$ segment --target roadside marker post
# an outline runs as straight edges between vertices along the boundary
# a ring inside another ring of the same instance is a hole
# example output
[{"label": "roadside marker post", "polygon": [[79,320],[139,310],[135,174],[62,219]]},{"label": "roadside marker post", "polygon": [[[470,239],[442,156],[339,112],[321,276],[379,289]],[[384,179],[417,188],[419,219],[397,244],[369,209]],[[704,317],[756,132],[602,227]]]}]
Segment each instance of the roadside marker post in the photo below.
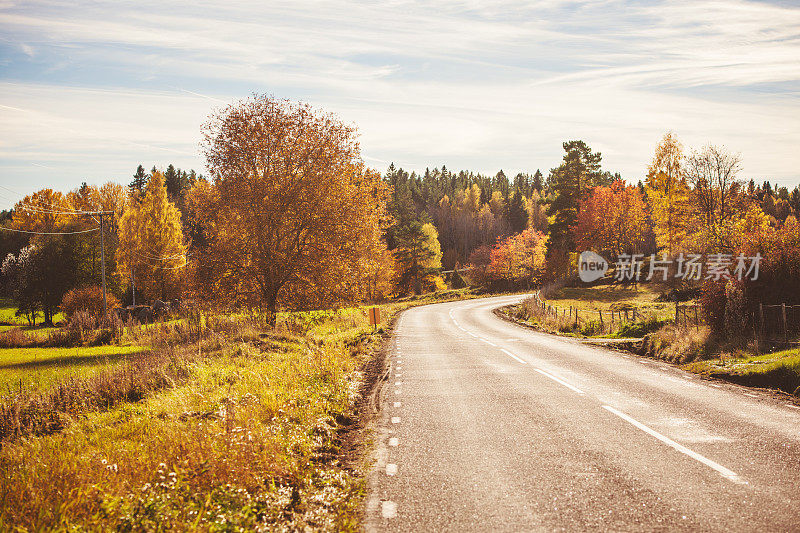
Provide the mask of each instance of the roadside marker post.
[{"label": "roadside marker post", "polygon": [[380,322],[380,308],[376,307],[372,307],[369,311],[369,316],[370,324],[373,325],[375,331],[377,330],[377,326]]}]

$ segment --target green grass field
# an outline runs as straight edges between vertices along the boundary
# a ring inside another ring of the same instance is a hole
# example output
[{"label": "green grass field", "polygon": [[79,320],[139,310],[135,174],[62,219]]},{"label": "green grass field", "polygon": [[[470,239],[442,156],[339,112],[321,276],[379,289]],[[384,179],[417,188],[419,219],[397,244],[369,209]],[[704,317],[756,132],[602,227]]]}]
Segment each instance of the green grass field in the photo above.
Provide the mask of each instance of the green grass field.
[{"label": "green grass field", "polygon": [[[548,304],[567,309],[571,307],[586,312],[588,318],[593,318],[592,313],[596,315],[598,310],[604,312],[632,310],[636,308],[636,312],[647,317],[652,316],[659,320],[674,318],[674,304],[667,302],[660,302],[656,301],[660,293],[658,288],[644,284],[634,288],[608,284],[603,284],[589,287],[566,287],[550,292],[545,300]],[[684,302],[690,304],[693,302]]]},{"label": "green grass field", "polygon": [[0,349],[0,397],[15,391],[44,390],[61,380],[73,377],[84,377],[120,363],[128,355],[143,351],[145,348],[138,346],[99,346],[97,347],[62,348],[22,348]]},{"label": "green grass field", "polygon": [[800,392],[800,349],[791,349],[767,354],[748,356],[744,355],[736,356],[727,356],[688,364],[685,368],[695,373],[710,375],[745,384],[762,387],[777,388],[796,395]]},{"label": "green grass field", "polygon": [[[40,324],[43,315],[39,313],[36,318],[36,325],[34,328],[30,327],[25,317],[16,315],[17,308],[11,300],[7,298],[0,298],[0,332],[15,327],[21,327],[27,331],[36,330],[37,332],[41,330],[48,330],[53,328],[42,328]],[[54,322],[59,323],[65,319],[64,314],[59,312],[54,317]]]}]

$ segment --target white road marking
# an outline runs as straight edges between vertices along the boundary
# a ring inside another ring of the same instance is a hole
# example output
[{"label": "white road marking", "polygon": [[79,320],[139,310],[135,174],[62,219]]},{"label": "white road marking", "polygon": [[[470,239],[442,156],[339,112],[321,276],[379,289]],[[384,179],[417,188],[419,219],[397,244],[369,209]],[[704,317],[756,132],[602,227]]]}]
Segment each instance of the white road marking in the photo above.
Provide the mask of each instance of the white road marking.
[{"label": "white road marking", "polygon": [[755,394],[745,392],[744,395],[755,398],[759,398],[759,396]]},{"label": "white road marking", "polygon": [[394,393],[397,395],[400,395],[401,394],[401,390],[399,389],[395,389]]},{"label": "white road marking", "polygon": [[394,402],[394,406],[397,407],[401,407],[399,406],[404,405],[399,402]]},{"label": "white road marking", "polygon": [[397,503],[387,500],[382,502],[381,512],[383,518],[391,519],[396,517],[397,511]]},{"label": "white road marking", "polygon": [[396,387],[402,386],[403,382],[401,381],[396,381]]},{"label": "white road marking", "polygon": [[478,338],[478,335],[475,334],[470,331],[465,330],[466,332],[467,333],[472,336],[476,338]]},{"label": "white road marking", "polygon": [[488,340],[483,338],[479,338],[479,340],[485,343],[494,347],[497,347],[497,345]]},{"label": "white road marking", "polygon": [[392,417],[391,419],[391,423],[393,424],[397,424],[400,423],[401,420],[400,417]]},{"label": "white road marking", "polygon": [[579,394],[584,394],[584,392],[576,387],[551,374],[541,369],[537,368],[535,370],[545,376],[570,389]]},{"label": "white road marking", "polygon": [[712,383],[708,383],[709,386],[716,388],[721,388],[721,385]]},{"label": "white road marking", "polygon": [[388,445],[392,447],[397,447],[399,444],[399,439],[396,437],[391,437],[388,442]]},{"label": "white road marking", "polygon": [[397,465],[392,463],[390,463],[386,465],[386,474],[389,476],[393,476],[397,474],[397,469],[398,471]]},{"label": "white road marking", "polygon": [[523,360],[507,350],[501,348],[501,351],[504,353],[517,361],[522,364],[528,364]]},{"label": "white road marking", "polygon": [[396,371],[395,374],[396,378],[397,377],[402,375],[402,372]]},{"label": "white road marking", "polygon": [[796,406],[797,405],[787,404],[787,407],[794,409],[800,409],[800,407]]},{"label": "white road marking", "polygon": [[659,440],[665,444],[707,466],[713,469],[719,473],[724,477],[737,484],[748,484],[743,480],[736,473],[721,465],[678,443],[659,433],[618,410],[608,405],[602,405],[603,408],[612,413]]}]

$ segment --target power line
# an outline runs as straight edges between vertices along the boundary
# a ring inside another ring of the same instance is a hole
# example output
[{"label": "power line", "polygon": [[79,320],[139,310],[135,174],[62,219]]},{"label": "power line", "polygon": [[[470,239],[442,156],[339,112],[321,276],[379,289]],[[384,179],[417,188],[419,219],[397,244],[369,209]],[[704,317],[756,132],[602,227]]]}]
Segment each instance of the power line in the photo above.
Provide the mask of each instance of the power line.
[{"label": "power line", "polygon": [[99,230],[100,228],[95,228],[86,230],[69,232],[38,232],[32,231],[22,230],[0,226],[0,229],[7,231],[29,234],[42,235],[63,235],[82,234],[91,232]]}]

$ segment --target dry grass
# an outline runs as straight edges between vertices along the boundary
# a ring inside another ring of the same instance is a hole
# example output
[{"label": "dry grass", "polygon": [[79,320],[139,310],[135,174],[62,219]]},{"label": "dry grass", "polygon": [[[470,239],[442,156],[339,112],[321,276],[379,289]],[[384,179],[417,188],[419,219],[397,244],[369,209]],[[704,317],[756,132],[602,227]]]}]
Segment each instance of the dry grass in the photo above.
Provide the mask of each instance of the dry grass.
[{"label": "dry grass", "polygon": [[48,393],[7,398],[0,408],[5,441],[0,452],[0,467],[6,474],[0,481],[0,529],[20,529],[221,530],[356,530],[364,487],[363,475],[337,465],[339,419],[345,422],[357,396],[359,369],[379,341],[380,334],[372,334],[361,309],[339,311],[315,324],[305,335],[294,335],[285,324],[270,332],[255,317],[199,315],[170,323],[129,328],[126,334],[154,347],[153,352],[125,362],[97,376],[66,381]]},{"label": "dry grass", "polygon": [[715,352],[716,348],[710,339],[708,328],[695,329],[677,326],[670,324],[644,338],[643,349],[646,355],[676,363],[685,363],[710,357]]},{"label": "dry grass", "polygon": [[[127,324],[125,340],[152,347],[152,353],[132,358],[97,376],[63,382],[54,392],[6,401],[8,437],[0,449],[0,530],[15,529],[31,530],[76,529],[138,531],[175,530],[306,530],[345,531],[358,530],[365,485],[363,473],[338,464],[339,432],[349,424],[357,400],[362,368],[380,344],[382,328],[374,332],[362,307],[280,320],[276,329],[268,329],[260,317],[249,315],[219,315],[197,311],[167,323],[142,326]],[[385,324],[400,309],[423,301],[382,306]]]}]

